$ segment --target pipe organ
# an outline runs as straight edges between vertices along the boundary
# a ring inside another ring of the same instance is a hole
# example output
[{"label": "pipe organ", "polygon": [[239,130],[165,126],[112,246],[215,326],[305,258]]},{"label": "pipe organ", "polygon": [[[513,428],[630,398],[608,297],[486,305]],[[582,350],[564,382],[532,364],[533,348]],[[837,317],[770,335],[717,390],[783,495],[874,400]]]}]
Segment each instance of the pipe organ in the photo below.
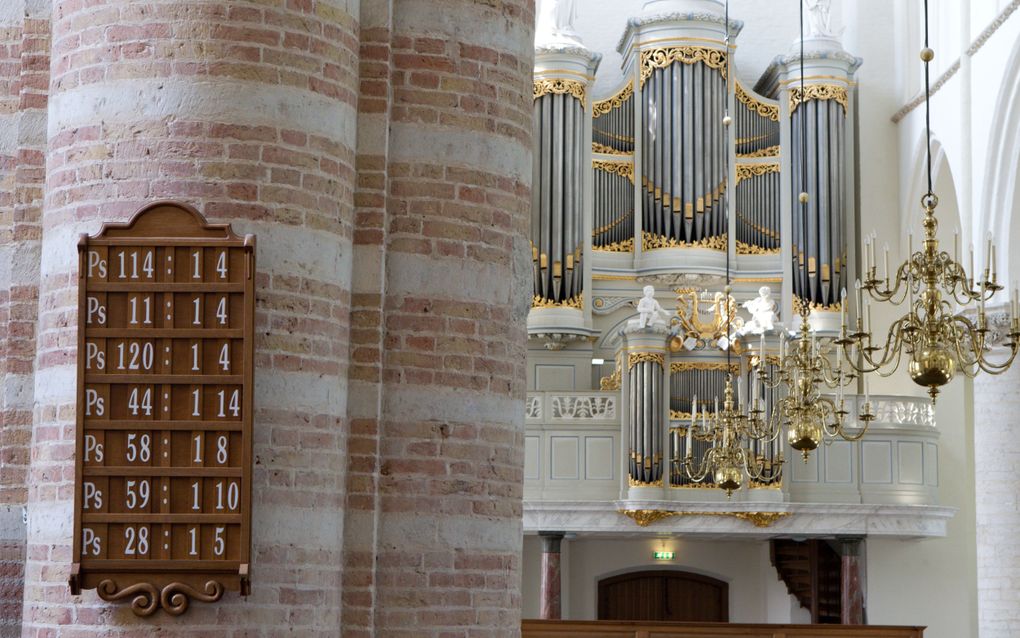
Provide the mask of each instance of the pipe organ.
[{"label": "pipe organ", "polygon": [[533,309],[567,310],[558,318],[571,326],[583,326],[582,306],[585,283],[584,264],[591,245],[585,211],[589,197],[587,176],[590,169],[591,120],[588,87],[600,58],[583,48],[563,51],[541,51],[536,54],[533,109],[534,145],[532,191],[531,248],[533,290]]},{"label": "pipe organ", "polygon": [[[790,87],[791,132],[792,226],[793,293],[798,299],[815,307],[838,308],[841,291],[846,285],[845,266],[847,258],[846,225],[847,182],[845,169],[847,92],[845,87],[823,84],[807,84],[802,95],[799,84]],[[805,205],[796,199],[802,191],[813,193]]]},{"label": "pipe organ", "polygon": [[643,243],[647,247],[699,245],[725,249],[727,222],[723,177],[728,154],[724,144],[723,120],[727,97],[725,70],[726,52],[702,46],[670,46],[641,51],[640,83],[645,126],[641,130],[642,147],[641,164],[644,209],[642,219]]},{"label": "pipe organ", "polygon": [[633,81],[628,81],[625,86],[609,98],[593,103],[592,118],[592,148],[594,152],[613,154],[632,154],[634,149],[634,102]]},{"label": "pipe organ", "polygon": [[[623,71],[604,93],[592,88],[599,56],[576,44],[536,51],[531,252],[534,293],[529,319],[529,373],[533,389],[587,390],[618,393],[621,409],[620,468],[629,498],[662,499],[672,494],[711,500],[716,490],[680,490],[714,485],[712,474],[693,482],[683,470],[693,398],[711,416],[729,375],[750,392],[749,349],[738,333],[742,303],[758,295],[762,284],[771,286],[781,321],[790,321],[798,304],[807,303],[823,318],[837,319],[840,290],[851,278],[854,235],[853,74],[861,61],[845,52],[834,37],[814,38],[805,46],[805,91],[799,88],[799,56],[778,56],[758,81],[741,76],[734,43],[744,25],[736,20],[725,21],[720,0],[646,0],[643,12],[629,21],[618,46]],[[768,469],[747,487],[780,490],[784,440],[752,440],[746,453]],[[649,284],[669,316],[666,324],[636,325],[636,302]],[[715,443],[692,434],[692,456],[700,460]],[[593,371],[612,359],[617,362],[612,376],[590,379]],[[768,411],[780,397],[759,386]],[[797,196],[805,187],[812,195],[803,209]],[[727,272],[733,287],[729,298],[721,291]],[[774,349],[781,325],[766,336]],[[732,340],[731,361],[721,344]],[[759,491],[753,498],[783,498]]]},{"label": "pipe organ", "polygon": [[594,160],[592,164],[594,183],[594,194],[592,244],[595,251],[604,251],[629,252],[633,245],[634,219],[634,179],[633,164],[630,159],[617,159],[611,160]]}]

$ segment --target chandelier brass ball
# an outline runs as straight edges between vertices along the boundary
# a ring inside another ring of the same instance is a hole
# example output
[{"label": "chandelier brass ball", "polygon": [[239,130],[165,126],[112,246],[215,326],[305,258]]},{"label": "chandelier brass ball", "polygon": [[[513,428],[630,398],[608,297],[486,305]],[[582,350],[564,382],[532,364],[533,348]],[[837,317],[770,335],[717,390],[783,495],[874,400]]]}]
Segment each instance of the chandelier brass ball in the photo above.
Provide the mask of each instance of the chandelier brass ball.
[{"label": "chandelier brass ball", "polygon": [[715,469],[714,476],[715,485],[729,493],[740,488],[742,483],[742,473],[739,467],[733,466],[720,466]]},{"label": "chandelier brass ball", "polygon": [[919,385],[926,387],[937,387],[945,385],[953,379],[955,371],[955,361],[945,349],[938,346],[927,346],[916,350],[909,363],[908,371],[913,381]]},{"label": "chandelier brass ball", "polygon": [[930,47],[926,47],[921,50],[920,55],[921,60],[925,62],[929,62],[933,60],[935,55],[933,49],[929,48]]},{"label": "chandelier brass ball", "polygon": [[790,424],[787,434],[788,442],[793,449],[800,451],[804,455],[805,463],[810,452],[816,449],[822,440],[822,427],[816,420],[798,419]]},{"label": "chandelier brass ball", "polygon": [[722,121],[725,127],[726,126],[730,126],[732,122],[732,117],[728,115],[725,115]]},{"label": "chandelier brass ball", "polygon": [[799,195],[799,199],[800,203],[806,203],[809,201],[809,197],[808,193],[802,191]]}]

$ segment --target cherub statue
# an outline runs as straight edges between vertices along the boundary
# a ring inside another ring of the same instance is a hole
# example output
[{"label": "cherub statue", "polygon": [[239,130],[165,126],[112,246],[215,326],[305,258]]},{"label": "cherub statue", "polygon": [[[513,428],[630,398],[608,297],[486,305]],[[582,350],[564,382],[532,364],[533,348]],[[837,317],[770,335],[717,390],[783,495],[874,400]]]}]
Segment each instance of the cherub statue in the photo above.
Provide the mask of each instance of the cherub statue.
[{"label": "cherub statue", "polygon": [[637,310],[639,314],[638,327],[642,328],[655,325],[666,325],[670,315],[667,311],[663,309],[656,299],[654,298],[655,290],[654,286],[646,285],[643,289],[643,297],[637,302]]},{"label": "cherub statue", "polygon": [[776,319],[776,311],[777,305],[771,296],[771,290],[769,286],[764,286],[759,289],[759,296],[746,302],[741,306],[751,314],[751,318],[740,331],[740,335],[755,334],[761,334],[774,330],[774,323]]}]

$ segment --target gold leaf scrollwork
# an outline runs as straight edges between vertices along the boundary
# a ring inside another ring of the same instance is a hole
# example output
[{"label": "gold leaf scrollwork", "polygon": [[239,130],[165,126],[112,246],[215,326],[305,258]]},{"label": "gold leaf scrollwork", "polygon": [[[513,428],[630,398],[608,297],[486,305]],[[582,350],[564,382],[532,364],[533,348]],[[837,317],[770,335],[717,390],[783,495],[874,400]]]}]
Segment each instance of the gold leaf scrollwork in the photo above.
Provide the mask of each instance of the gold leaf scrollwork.
[{"label": "gold leaf scrollwork", "polygon": [[560,302],[550,300],[537,295],[533,296],[532,308],[574,308],[579,310],[583,309],[583,292],[575,296]]},{"label": "gold leaf scrollwork", "polygon": [[737,240],[736,243],[736,253],[742,255],[772,255],[779,254],[782,250],[779,248],[766,248]]},{"label": "gold leaf scrollwork", "polygon": [[705,238],[695,242],[687,243],[679,241],[673,238],[654,234],[646,231],[643,233],[642,250],[653,250],[665,248],[705,248],[713,250],[726,252],[727,248],[727,238],[726,234]]},{"label": "gold leaf scrollwork", "polygon": [[649,49],[641,52],[641,87],[655,69],[667,67],[675,62],[679,62],[690,65],[699,62],[719,71],[722,76],[726,78],[726,52],[722,50],[704,47],[692,46],[679,46]]},{"label": "gold leaf scrollwork", "polygon": [[790,512],[734,512],[680,511],[646,510],[619,510],[620,513],[629,517],[640,527],[646,527],[654,523],[671,517],[682,516],[727,516],[747,521],[760,528],[767,528],[782,518],[790,516]]},{"label": "gold leaf scrollwork", "polygon": [[610,112],[614,109],[619,108],[629,99],[633,96],[633,81],[629,81],[624,88],[614,95],[604,100],[597,101],[593,103],[593,118],[596,119]]},{"label": "gold leaf scrollwork", "polygon": [[618,364],[613,373],[609,376],[601,377],[600,382],[600,391],[616,391],[621,389],[622,372]]},{"label": "gold leaf scrollwork", "polygon": [[730,372],[734,374],[738,374],[740,370],[740,363],[734,363],[728,364],[724,362],[700,362],[680,361],[678,362],[671,362],[670,369],[671,373],[694,371],[713,371]]},{"label": "gold leaf scrollwork", "polygon": [[846,113],[848,106],[848,96],[847,87],[835,84],[811,84],[804,87],[804,95],[802,95],[800,86],[794,86],[790,88],[789,101],[790,99],[790,112],[793,113],[802,102],[809,100],[833,100],[839,103]]},{"label": "gold leaf scrollwork", "polygon": [[780,145],[774,145],[751,152],[747,153],[737,153],[737,158],[778,157],[780,154]]},{"label": "gold leaf scrollwork", "polygon": [[634,181],[634,170],[632,161],[617,161],[593,160],[592,165],[593,169],[600,170],[627,178],[633,183]]},{"label": "gold leaf scrollwork", "polygon": [[584,84],[579,81],[568,79],[550,79],[544,78],[534,80],[533,91],[533,99],[537,99],[547,94],[567,94],[571,95],[580,101],[583,110],[586,99],[586,88]]},{"label": "gold leaf scrollwork", "polygon": [[744,90],[741,84],[737,81],[735,91],[737,100],[759,115],[777,122],[779,121],[779,104],[768,104],[761,101]]},{"label": "gold leaf scrollwork", "polygon": [[733,514],[736,518],[749,521],[759,528],[767,528],[780,519],[791,515],[789,512],[735,512]]},{"label": "gold leaf scrollwork", "polygon": [[735,182],[737,184],[746,179],[757,176],[762,176],[768,174],[780,172],[780,164],[777,162],[764,162],[760,163],[751,163],[737,164],[736,169],[736,177]]},{"label": "gold leaf scrollwork", "polygon": [[602,252],[617,252],[628,253],[633,252],[634,242],[633,238],[629,238],[625,240],[604,245],[592,247],[593,251]]},{"label": "gold leaf scrollwork", "polygon": [[660,478],[659,480],[652,482],[648,482],[637,480],[632,477],[628,476],[628,487],[662,487],[664,483],[663,479]]},{"label": "gold leaf scrollwork", "polygon": [[597,142],[592,142],[592,150],[594,153],[598,153],[616,155],[622,155],[629,156],[633,154],[632,152],[619,150],[612,147],[601,144]]},{"label": "gold leaf scrollwork", "polygon": [[655,510],[620,510],[620,513],[632,518],[638,526],[645,527],[663,519],[679,515],[679,512],[674,512]]},{"label": "gold leaf scrollwork", "polygon": [[664,367],[664,353],[648,352],[635,352],[628,355],[628,371],[639,363],[646,362],[650,362],[658,364],[660,367]]},{"label": "gold leaf scrollwork", "polygon": [[[841,312],[841,302],[836,302],[826,305],[811,301],[808,305],[810,311],[827,312]],[[793,310],[794,314],[799,314],[803,306],[804,300],[795,295],[793,298]]]}]

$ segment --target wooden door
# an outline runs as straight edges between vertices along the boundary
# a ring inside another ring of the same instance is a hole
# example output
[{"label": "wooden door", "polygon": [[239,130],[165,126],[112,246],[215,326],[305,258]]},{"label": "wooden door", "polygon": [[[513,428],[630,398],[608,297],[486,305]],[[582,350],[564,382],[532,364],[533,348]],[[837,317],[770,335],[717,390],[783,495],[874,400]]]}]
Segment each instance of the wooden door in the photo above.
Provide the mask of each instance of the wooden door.
[{"label": "wooden door", "polygon": [[728,584],[716,579],[688,572],[667,570],[655,570],[629,573],[600,580],[598,587],[598,620],[690,621],[699,622],[728,622]]}]

